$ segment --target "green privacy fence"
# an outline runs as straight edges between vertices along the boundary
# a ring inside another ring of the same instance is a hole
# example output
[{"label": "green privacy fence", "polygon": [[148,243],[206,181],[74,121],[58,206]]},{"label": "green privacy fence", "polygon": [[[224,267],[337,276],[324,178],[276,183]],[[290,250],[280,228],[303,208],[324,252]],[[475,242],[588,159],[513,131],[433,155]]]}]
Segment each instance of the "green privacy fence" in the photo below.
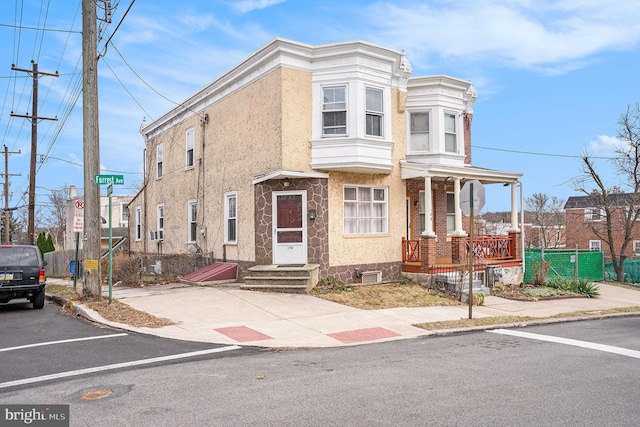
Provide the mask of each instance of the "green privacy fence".
[{"label": "green privacy fence", "polygon": [[558,277],[565,278],[570,280],[574,279],[576,254],[578,263],[578,278],[590,281],[600,281],[604,279],[604,271],[603,256],[602,252],[583,250],[549,249],[525,249],[525,268],[524,283],[533,283],[534,279],[534,262],[539,265],[544,255],[544,259],[550,263],[548,278]]},{"label": "green privacy fence", "polygon": [[[624,268],[624,283],[640,283],[640,260],[636,259],[631,260],[626,260]],[[617,277],[614,270],[612,262],[606,262],[604,269],[604,276],[606,280],[616,281]]]}]

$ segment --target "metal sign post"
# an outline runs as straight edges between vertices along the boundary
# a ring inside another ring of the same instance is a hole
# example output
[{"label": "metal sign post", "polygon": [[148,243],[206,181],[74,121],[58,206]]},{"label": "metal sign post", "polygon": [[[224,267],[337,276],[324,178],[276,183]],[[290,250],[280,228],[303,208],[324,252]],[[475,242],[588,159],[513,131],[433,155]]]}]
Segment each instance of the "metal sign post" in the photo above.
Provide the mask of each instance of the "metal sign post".
[{"label": "metal sign post", "polygon": [[108,205],[108,247],[109,245],[108,254],[108,272],[109,302],[110,304],[112,301],[113,275],[113,258],[112,235],[112,201],[113,185],[124,185],[124,180],[123,175],[102,175],[96,174],[94,177],[94,182],[98,185],[107,185]]},{"label": "metal sign post", "polygon": [[473,271],[474,249],[474,244],[473,240],[474,234],[474,206],[479,211],[484,207],[485,201],[485,192],[484,187],[479,180],[472,180],[466,182],[460,192],[460,210],[470,217],[469,252],[469,265],[468,269],[469,279],[468,300],[469,312],[469,319],[472,319],[473,293]]}]

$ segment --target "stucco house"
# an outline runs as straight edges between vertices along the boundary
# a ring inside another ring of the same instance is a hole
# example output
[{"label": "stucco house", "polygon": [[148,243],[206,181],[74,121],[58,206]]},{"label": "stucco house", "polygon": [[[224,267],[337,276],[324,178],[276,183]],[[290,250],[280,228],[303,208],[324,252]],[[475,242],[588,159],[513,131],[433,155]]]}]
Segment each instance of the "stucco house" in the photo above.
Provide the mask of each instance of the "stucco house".
[{"label": "stucco house", "polygon": [[486,185],[498,184],[511,199],[513,220],[507,236],[479,236],[474,245],[486,263],[521,266],[516,190],[521,173],[492,170],[471,165],[471,128],[476,91],[469,81],[446,76],[411,77],[411,65],[404,53],[358,40],[314,46],[278,38],[272,41],[153,122],[143,124],[141,131],[146,143],[144,185],[130,203],[130,253],[185,254],[191,252],[210,254],[214,260],[237,264],[240,280],[266,276],[268,269],[283,273],[295,269],[312,270],[315,278],[335,277],[346,282],[398,280],[403,271],[430,273],[439,264],[455,265],[464,262],[468,249],[468,220],[459,207],[461,185],[475,179]]}]

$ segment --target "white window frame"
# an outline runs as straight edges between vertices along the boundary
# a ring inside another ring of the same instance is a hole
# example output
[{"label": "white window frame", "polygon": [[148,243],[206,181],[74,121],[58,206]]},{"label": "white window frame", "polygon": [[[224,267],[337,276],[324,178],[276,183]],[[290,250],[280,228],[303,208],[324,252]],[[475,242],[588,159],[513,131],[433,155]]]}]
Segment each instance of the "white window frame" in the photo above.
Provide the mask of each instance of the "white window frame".
[{"label": "white window frame", "polygon": [[633,251],[634,255],[640,255],[640,240],[634,240],[633,243]]},{"label": "white window frame", "polygon": [[137,241],[141,241],[142,239],[142,219],[141,206],[137,206],[135,210],[135,240]]},{"label": "white window frame", "polygon": [[162,178],[163,174],[163,143],[159,143],[156,148],[156,178],[158,179]]},{"label": "white window frame", "polygon": [[[321,122],[322,136],[325,137],[346,136],[348,132],[349,117],[348,116],[348,84],[343,84],[341,85],[330,85],[321,87],[322,106],[321,107]],[[344,113],[344,126],[325,126],[325,113]],[[325,91],[334,90],[341,90],[344,92],[344,107],[336,108],[335,104],[341,104],[341,102],[336,102],[335,100],[329,101],[325,101]],[[344,132],[327,132],[327,130],[332,129],[338,130],[344,128]]]},{"label": "white window frame", "polygon": [[[452,235],[455,230],[455,194],[452,192],[446,192],[445,198],[446,208],[446,219],[447,235]],[[451,200],[451,206],[452,210],[449,209],[450,205],[450,198]]]},{"label": "white window frame", "polygon": [[[364,96],[365,106],[365,136],[370,137],[384,137],[384,123],[385,119],[384,110],[384,104],[385,100],[384,93],[384,89],[371,86],[365,86],[365,92]],[[376,106],[369,104],[369,93],[374,93],[379,94],[380,110],[375,110]],[[379,128],[378,133],[370,132],[369,125],[370,118],[373,120],[377,119]]]},{"label": "white window frame", "polygon": [[197,202],[194,198],[187,201],[187,209],[188,239],[188,243],[195,243],[197,238]]},{"label": "white window frame", "polygon": [[[408,113],[408,123],[407,125],[409,138],[408,151],[410,153],[425,153],[431,151],[431,111],[413,111]],[[427,119],[427,131],[414,131],[413,124],[412,115],[426,115]],[[413,135],[426,135],[427,140],[424,149],[420,150],[416,150],[414,147],[414,137],[417,141],[418,138]]]},{"label": "white window frame", "polygon": [[164,229],[165,217],[164,204],[158,204],[157,207],[157,240],[163,240],[164,238]]},{"label": "white window frame", "polygon": [[[224,195],[224,244],[237,244],[238,234],[238,201],[237,192],[226,192]],[[233,199],[233,205],[231,202]]]},{"label": "white window frame", "polygon": [[[456,113],[452,112],[444,112],[444,118],[443,122],[444,132],[444,152],[449,153],[459,153],[459,132],[458,117]],[[447,148],[447,135],[453,135],[454,144],[455,144],[452,151]],[[453,132],[448,131],[447,126],[447,118],[452,116],[453,120],[454,126]]]},{"label": "white window frame", "polygon": [[592,251],[602,251],[602,244],[601,240],[589,240],[589,250]]},{"label": "white window frame", "polygon": [[191,169],[194,167],[195,157],[195,129],[192,127],[186,130],[185,141],[185,169]]},{"label": "white window frame", "polygon": [[585,222],[597,222],[604,221],[606,217],[606,213],[605,213],[604,209],[596,208],[587,208],[589,209],[585,209],[584,214]]},{"label": "white window frame", "polygon": [[[388,233],[388,187],[355,185],[344,185],[343,190],[343,209],[344,213],[343,232],[350,235],[357,234],[384,234]],[[347,193],[353,193],[355,189],[354,198],[351,198],[351,194],[347,198]],[[375,199],[381,195],[383,196],[383,200]],[[375,227],[377,222],[380,227]],[[374,214],[378,211],[379,215]]]},{"label": "white window frame", "polygon": [[124,202],[120,204],[120,222],[123,223],[127,223],[129,219],[129,214],[128,203]]}]

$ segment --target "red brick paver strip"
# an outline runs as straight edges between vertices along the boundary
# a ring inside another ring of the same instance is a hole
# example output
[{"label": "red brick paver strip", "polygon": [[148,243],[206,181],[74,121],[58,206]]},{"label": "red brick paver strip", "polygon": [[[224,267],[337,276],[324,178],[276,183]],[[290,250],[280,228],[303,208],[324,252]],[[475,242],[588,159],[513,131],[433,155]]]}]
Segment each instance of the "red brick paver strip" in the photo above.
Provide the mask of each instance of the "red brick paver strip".
[{"label": "red brick paver strip", "polygon": [[384,328],[378,327],[376,328],[371,328],[354,330],[328,334],[327,335],[346,344],[351,343],[375,340],[385,338],[389,338],[399,336],[399,334]]},{"label": "red brick paver strip", "polygon": [[227,336],[238,342],[247,342],[265,340],[274,339],[269,336],[252,329],[245,326],[237,326],[233,327],[218,328],[214,330]]}]

